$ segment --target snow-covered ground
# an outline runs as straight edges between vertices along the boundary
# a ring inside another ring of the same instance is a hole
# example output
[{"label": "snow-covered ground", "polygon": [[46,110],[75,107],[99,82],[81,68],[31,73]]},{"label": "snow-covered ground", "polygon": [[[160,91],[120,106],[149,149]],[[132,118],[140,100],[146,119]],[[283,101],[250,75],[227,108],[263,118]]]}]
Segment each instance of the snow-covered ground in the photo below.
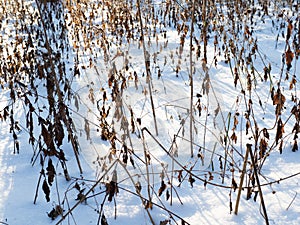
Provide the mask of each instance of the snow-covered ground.
[{"label": "snow-covered ground", "polygon": [[[258,163],[261,167],[259,179],[268,218],[270,224],[300,224],[300,199],[300,166],[299,151],[293,152],[294,124],[298,121],[291,113],[293,106],[299,104],[299,84],[298,71],[300,63],[293,57],[292,68],[288,72],[282,58],[287,49],[286,34],[288,28],[276,29],[281,23],[288,24],[288,17],[293,23],[293,34],[299,32],[299,12],[293,15],[282,9],[284,17],[260,16],[256,14],[250,40],[243,24],[239,36],[235,37],[226,26],[227,38],[231,38],[238,49],[245,48],[245,54],[251,52],[253,41],[257,40],[255,57],[252,58],[255,75],[250,78],[252,86],[251,91],[247,90],[247,75],[250,71],[251,65],[248,72],[240,70],[240,81],[235,85],[234,68],[238,63],[234,57],[229,64],[223,53],[219,54],[215,49],[213,36],[209,39],[207,53],[208,60],[206,65],[194,55],[192,59],[194,68],[193,81],[194,92],[193,99],[193,158],[190,149],[190,64],[189,31],[186,37],[182,55],[180,52],[180,34],[171,26],[166,26],[149,39],[145,35],[146,49],[150,55],[151,83],[147,80],[143,48],[138,39],[126,43],[126,37],[120,45],[107,26],[113,21],[106,14],[112,3],[108,1],[90,1],[99,7],[97,17],[92,22],[100,24],[110,45],[106,54],[101,46],[94,43],[93,52],[85,51],[87,41],[82,34],[74,45],[72,16],[83,16],[77,10],[81,10],[91,17],[90,11],[92,7],[83,3],[74,8],[67,4],[65,10],[68,27],[68,42],[75,48],[62,57],[67,67],[67,74],[73,93],[71,101],[66,100],[71,113],[80,147],[79,157],[83,171],[81,175],[71,147],[67,140],[62,143],[71,180],[66,180],[59,160],[55,156],[45,157],[45,164],[51,159],[56,170],[54,181],[50,187],[50,201],[46,201],[42,186],[45,179],[41,174],[39,151],[28,144],[23,100],[13,102],[14,114],[22,129],[17,133],[21,152],[14,155],[14,140],[10,130],[10,120],[4,120],[0,126],[0,224],[19,225],[72,224],[162,224],[266,224],[256,181],[253,190],[250,179],[254,179],[253,162],[248,157],[238,213],[234,214],[238,192],[234,183],[239,186],[247,144],[251,144],[254,150],[255,122],[260,133],[259,142],[264,134],[268,145],[265,160],[261,159]],[[271,97],[271,88],[280,89],[285,96],[285,103],[280,116],[275,116],[275,105]],[[15,15],[7,14],[2,17],[1,45],[5,46],[11,37],[6,33]],[[9,89],[5,87],[1,93],[0,109],[2,116],[10,95]],[[153,1],[163,12],[170,2],[179,9],[178,3],[171,2]],[[64,212],[52,220],[48,215],[59,205]],[[119,77],[118,94],[114,93],[114,83],[109,81],[112,74]],[[158,131],[156,135],[149,87],[152,93]],[[284,136],[278,138],[278,117],[284,124]],[[105,140],[100,137],[106,126],[114,135]],[[211,35],[218,35],[218,48],[222,48],[223,35],[211,30]],[[272,68],[269,78],[264,81],[264,70],[270,64]],[[74,64],[78,55],[79,76],[74,76]],[[294,87],[289,90],[293,74],[296,80]],[[47,96],[46,89],[40,86],[41,96]],[[276,139],[283,142],[281,155]],[[251,198],[247,199],[248,186],[253,191]],[[195,37],[200,37],[200,29],[195,29]],[[35,8],[35,2],[25,1],[31,7]],[[245,113],[252,108],[249,118]],[[291,101],[292,94],[296,99],[295,103]],[[259,9],[258,3],[251,8]],[[227,24],[225,19],[218,24]],[[45,97],[44,102],[38,104],[48,104]],[[142,8],[143,12],[147,12],[147,8]],[[286,73],[290,77],[285,81]],[[201,105],[201,117],[198,109]],[[250,124],[247,130],[247,118]],[[186,21],[187,28],[191,23]]]}]

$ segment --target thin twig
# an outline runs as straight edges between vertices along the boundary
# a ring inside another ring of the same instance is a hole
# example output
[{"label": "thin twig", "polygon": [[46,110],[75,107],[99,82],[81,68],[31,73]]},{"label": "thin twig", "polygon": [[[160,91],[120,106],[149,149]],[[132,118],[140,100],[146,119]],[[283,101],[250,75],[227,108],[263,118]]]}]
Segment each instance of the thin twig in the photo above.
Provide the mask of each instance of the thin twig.
[{"label": "thin twig", "polygon": [[192,158],[194,154],[193,151],[193,117],[194,119],[193,114],[194,110],[193,109],[193,97],[194,93],[193,74],[193,69],[194,71],[193,62],[193,53],[192,55],[193,47],[193,36],[194,30],[195,14],[194,16],[195,8],[195,0],[193,0],[191,24],[190,39],[190,72],[189,76],[190,82],[190,113],[189,111],[190,117],[190,148],[191,156]]},{"label": "thin twig", "polygon": [[137,7],[140,26],[141,36],[141,40],[143,48],[145,65],[146,70],[146,74],[149,91],[150,95],[150,99],[152,110],[156,134],[157,137],[158,135],[158,131],[156,117],[155,110],[152,93],[151,83],[150,64],[150,58],[149,54],[146,50],[144,39],[143,24],[141,13],[141,11],[140,0],[137,0]]},{"label": "thin twig", "polygon": [[238,214],[238,210],[240,198],[242,189],[243,189],[242,184],[243,186],[244,176],[246,172],[246,168],[248,159],[248,155],[250,150],[250,146],[247,145],[246,153],[245,154],[243,167],[239,185],[237,198],[235,208],[234,214],[236,215]]},{"label": "thin twig", "polygon": [[251,146],[251,144],[247,144],[247,149],[249,149],[251,159],[253,166],[253,168],[254,172],[257,185],[258,188],[261,201],[261,202],[262,207],[263,211],[264,216],[263,214],[266,224],[267,225],[269,225],[269,222],[266,208],[263,196],[263,194],[262,192],[260,183],[257,169],[257,165],[256,165],[252,150],[251,149],[252,144]]},{"label": "thin twig", "polygon": [[297,193],[296,191],[295,195],[290,203],[286,209],[287,210],[289,210],[290,207],[296,198],[297,197]]}]

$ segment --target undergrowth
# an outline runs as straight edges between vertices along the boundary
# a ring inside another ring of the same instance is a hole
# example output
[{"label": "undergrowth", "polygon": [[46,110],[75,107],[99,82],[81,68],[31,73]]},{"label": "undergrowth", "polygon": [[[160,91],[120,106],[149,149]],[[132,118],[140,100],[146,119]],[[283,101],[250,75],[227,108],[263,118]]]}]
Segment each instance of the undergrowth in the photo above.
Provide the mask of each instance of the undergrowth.
[{"label": "undergrowth", "polygon": [[[103,206],[108,202],[116,202],[117,195],[127,192],[139,198],[152,224],[158,224],[151,211],[154,206],[165,212],[167,219],[162,218],[159,224],[190,224],[186,220],[166,206],[166,202],[172,205],[175,200],[182,203],[179,190],[182,184],[188,182],[191,187],[196,183],[216,186],[228,191],[230,212],[238,213],[239,197],[233,206],[232,192],[246,190],[247,199],[260,197],[263,206],[263,194],[260,188],[275,181],[260,182],[268,155],[278,152],[298,150],[299,114],[298,78],[296,74],[300,49],[300,24],[297,1],[205,1],[59,1],[55,0],[33,1],[0,1],[0,56],[1,88],[7,102],[0,115],[2,121],[8,121],[14,142],[14,154],[22,154],[19,139],[21,130],[26,131],[32,150],[32,165],[41,167],[33,203],[38,201],[38,191],[42,189],[48,202],[52,201],[51,193],[59,190],[56,180],[61,173],[69,183],[68,189],[57,195],[56,204],[47,215],[59,224],[67,218],[77,222],[73,211],[78,205],[89,204],[98,215],[97,224],[108,225]],[[79,174],[83,173],[80,156],[87,151],[95,151],[96,180],[88,180],[81,176],[69,176],[67,155],[76,159]],[[223,79],[214,75],[214,70],[221,64],[230,68],[232,84],[237,94],[230,107],[226,107],[218,86]],[[275,63],[273,57],[260,46],[259,29],[264,29],[263,23],[269,24],[275,36],[276,48],[282,52],[280,65]],[[186,91],[172,100],[174,90],[173,83],[179,84]],[[70,192],[77,192],[76,204],[70,204]],[[84,141],[90,144],[94,149],[81,149]],[[268,225],[267,210],[263,207],[265,220]],[[100,142],[106,149],[97,149]],[[164,130],[165,126],[170,126],[174,130]],[[268,120],[261,118],[262,113]],[[173,124],[164,126],[160,123]],[[299,174],[292,174],[287,179]]]}]

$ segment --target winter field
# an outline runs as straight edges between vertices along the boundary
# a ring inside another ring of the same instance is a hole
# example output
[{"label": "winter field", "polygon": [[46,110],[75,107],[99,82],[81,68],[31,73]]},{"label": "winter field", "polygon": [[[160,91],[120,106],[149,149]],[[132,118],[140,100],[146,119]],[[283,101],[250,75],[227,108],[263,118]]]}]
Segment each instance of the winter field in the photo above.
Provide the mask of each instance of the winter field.
[{"label": "winter field", "polygon": [[300,1],[240,1],[236,0],[194,1],[126,0],[118,1],[20,0],[22,1],[0,0],[0,133],[0,224],[15,225],[75,224],[79,225],[92,224],[110,225],[139,224],[173,225],[178,224],[300,224],[300,157],[298,149],[300,126],[299,80],[300,30]]}]

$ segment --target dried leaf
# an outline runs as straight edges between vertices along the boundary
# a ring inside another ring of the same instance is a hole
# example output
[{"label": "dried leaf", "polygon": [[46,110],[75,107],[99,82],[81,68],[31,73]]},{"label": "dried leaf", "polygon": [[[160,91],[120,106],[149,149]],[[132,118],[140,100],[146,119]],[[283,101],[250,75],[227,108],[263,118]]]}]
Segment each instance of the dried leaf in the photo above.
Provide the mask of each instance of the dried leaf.
[{"label": "dried leaf", "polygon": [[139,194],[141,192],[142,188],[141,184],[138,180],[135,184],[136,192]]},{"label": "dried leaf", "polygon": [[51,186],[54,180],[54,177],[56,173],[54,166],[53,166],[51,158],[49,158],[48,163],[48,165],[46,169],[47,171],[46,175],[48,175],[48,182],[50,186]]},{"label": "dried leaf", "polygon": [[75,95],[73,96],[74,100],[74,106],[76,107],[77,113],[79,110],[79,104],[78,97]]},{"label": "dried leaf", "polygon": [[253,191],[251,187],[247,187],[247,189],[246,200],[247,200],[251,199],[252,193]]},{"label": "dried leaf", "polygon": [[106,218],[104,214],[101,216],[101,225],[108,225],[107,219]]},{"label": "dried leaf", "polygon": [[258,191],[254,191],[254,199],[253,197],[254,202],[256,202],[258,195],[259,192]]},{"label": "dried leaf", "polygon": [[235,88],[237,86],[237,82],[239,78],[238,71],[238,70],[235,66],[234,71],[234,82]]},{"label": "dried leaf", "polygon": [[50,134],[46,128],[44,124],[40,125],[42,126],[42,133],[41,133],[43,137],[44,141],[48,148],[51,144],[52,139]]},{"label": "dried leaf", "polygon": [[233,133],[230,138],[231,138],[231,139],[236,145],[237,141],[237,137],[234,131]]},{"label": "dried leaf", "polygon": [[263,134],[265,138],[269,139],[269,134],[267,129],[265,127],[263,130]]},{"label": "dried leaf", "polygon": [[108,195],[108,201],[111,202],[115,194],[118,193],[118,187],[116,182],[112,181],[109,182],[111,183],[106,183],[106,192]]},{"label": "dried leaf", "polygon": [[48,214],[48,218],[49,217],[53,220],[55,220],[60,214],[61,216],[63,212],[63,208],[62,210],[61,206],[58,205],[50,211],[51,212],[46,214]]},{"label": "dried leaf", "polygon": [[78,183],[76,182],[74,186],[74,188],[78,190],[79,191],[81,191],[81,189]]},{"label": "dried leaf", "polygon": [[232,187],[235,192],[236,190],[238,187],[238,186],[234,178],[232,178]]},{"label": "dried leaf", "polygon": [[181,183],[182,181],[183,175],[182,174],[183,170],[179,170],[178,172],[178,176],[177,177],[179,182]]},{"label": "dried leaf", "polygon": [[166,192],[166,200],[168,201],[170,197],[170,193],[168,189]]},{"label": "dried leaf", "polygon": [[42,187],[42,189],[45,195],[45,197],[48,203],[50,200],[50,189],[48,185],[46,180],[44,180]]},{"label": "dried leaf", "polygon": [[130,162],[134,169],[136,168],[135,165],[132,155],[130,155]]},{"label": "dried leaf", "polygon": [[294,140],[294,145],[293,143],[292,151],[294,152],[298,151],[298,147],[297,140]]},{"label": "dried leaf", "polygon": [[214,179],[214,177],[211,172],[208,172],[209,176],[209,179],[208,180],[210,181]]},{"label": "dried leaf", "polygon": [[277,123],[277,130],[275,139],[276,143],[277,145],[280,138],[281,139],[283,135],[284,131],[284,125],[281,119],[280,117]]},{"label": "dried leaf", "polygon": [[289,46],[288,49],[285,54],[286,62],[287,66],[287,70],[290,70],[291,66],[292,67],[291,63],[292,63],[294,56],[294,54],[291,50]]},{"label": "dried leaf", "polygon": [[288,41],[290,38],[292,34],[293,26],[291,21],[289,21],[288,24],[287,29],[287,33],[286,40]]},{"label": "dried leaf", "polygon": [[276,115],[280,115],[281,114],[281,110],[283,109],[284,104],[286,100],[285,96],[282,94],[280,89],[278,88],[276,93],[273,98],[273,105],[276,105]]},{"label": "dried leaf", "polygon": [[95,103],[95,97],[93,88],[91,88],[89,89],[89,93],[88,97],[94,105]]},{"label": "dried leaf", "polygon": [[144,204],[145,205],[145,209],[150,209],[148,208],[152,209],[153,207],[153,203],[150,201],[146,200]]},{"label": "dried leaf", "polygon": [[160,197],[165,190],[167,186],[166,185],[162,179],[161,184],[161,185],[158,191],[158,194]]},{"label": "dried leaf", "polygon": [[86,139],[88,140],[92,139],[90,137],[90,130],[89,123],[87,119],[85,119],[85,123],[84,128],[86,136]]},{"label": "dried leaf", "polygon": [[192,188],[193,186],[194,181],[195,183],[195,179],[190,175],[188,180],[191,186]]},{"label": "dried leaf", "polygon": [[64,137],[64,129],[62,124],[59,118],[56,117],[54,127],[54,134],[55,134],[54,136],[56,143],[58,147],[62,145]]},{"label": "dried leaf", "polygon": [[283,148],[283,140],[281,140],[279,147],[279,153],[282,154],[283,150],[282,152]]},{"label": "dried leaf", "polygon": [[261,138],[259,148],[260,149],[259,154],[260,158],[263,158],[265,155],[267,148],[268,144],[264,138]]},{"label": "dried leaf", "polygon": [[296,82],[296,79],[294,75],[290,83],[289,89],[292,90],[296,84],[297,80]]},{"label": "dried leaf", "polygon": [[163,220],[165,221],[160,221],[160,224],[158,225],[165,225],[169,224],[170,221],[168,220]]},{"label": "dried leaf", "polygon": [[83,189],[82,192],[81,190],[79,194],[78,192],[77,198],[74,200],[77,200],[81,202],[86,202],[86,197],[83,193]]}]

